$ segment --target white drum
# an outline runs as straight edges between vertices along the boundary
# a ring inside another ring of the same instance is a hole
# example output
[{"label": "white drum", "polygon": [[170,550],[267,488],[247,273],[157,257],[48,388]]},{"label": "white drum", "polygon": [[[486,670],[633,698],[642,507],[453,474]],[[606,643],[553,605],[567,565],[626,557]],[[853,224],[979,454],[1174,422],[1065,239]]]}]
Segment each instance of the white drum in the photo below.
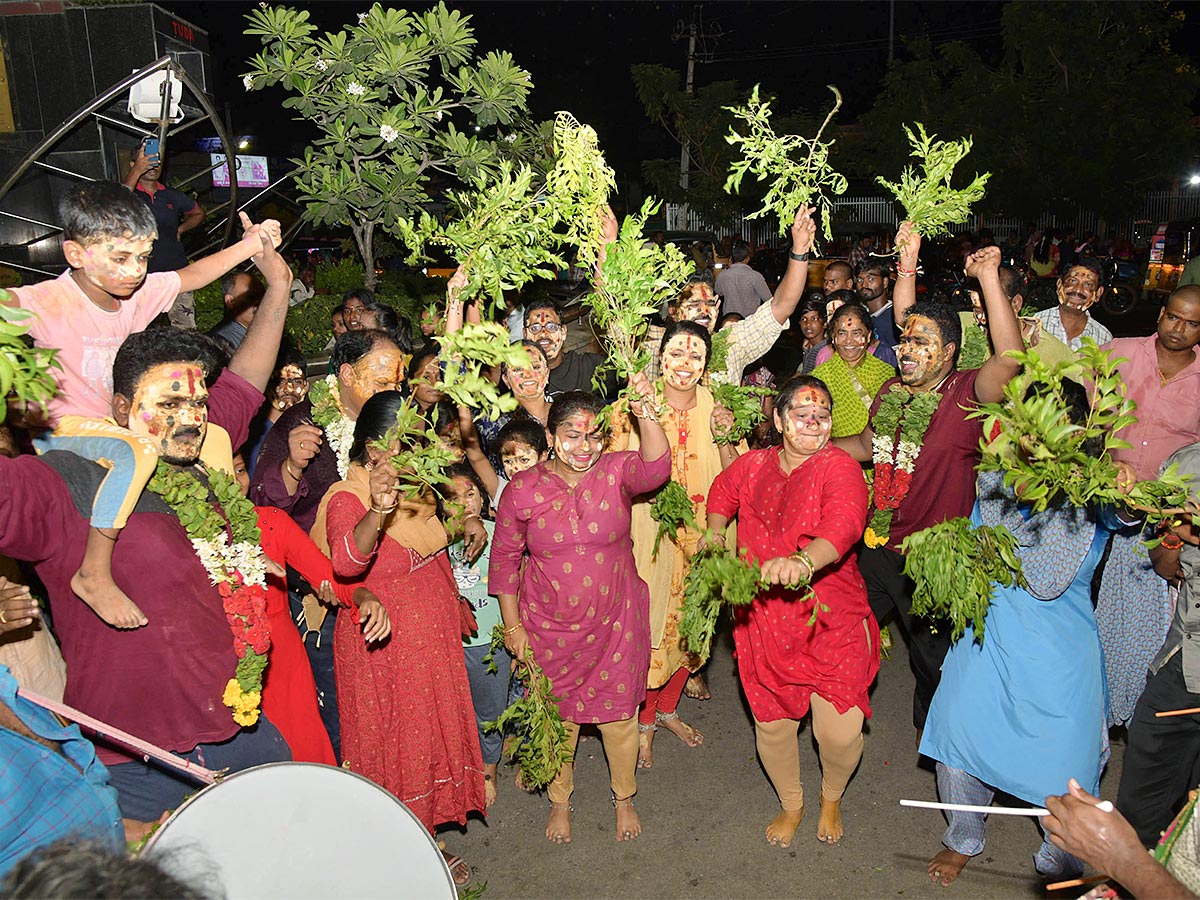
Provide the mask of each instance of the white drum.
[{"label": "white drum", "polygon": [[149,840],[143,854],[200,889],[218,879],[228,900],[253,898],[457,898],[452,876],[438,847],[416,816],[397,798],[369,780],[350,771],[311,763],[272,763],[233,774],[188,799]]}]

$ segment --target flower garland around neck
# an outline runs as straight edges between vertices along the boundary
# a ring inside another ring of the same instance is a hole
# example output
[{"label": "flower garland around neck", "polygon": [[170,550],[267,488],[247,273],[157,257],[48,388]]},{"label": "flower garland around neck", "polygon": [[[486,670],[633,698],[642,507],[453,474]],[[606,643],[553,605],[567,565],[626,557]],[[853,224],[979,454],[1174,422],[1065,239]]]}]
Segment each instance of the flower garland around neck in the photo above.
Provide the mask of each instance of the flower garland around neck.
[{"label": "flower garland around neck", "polygon": [[207,487],[192,470],[178,469],[160,460],[148,487],[174,511],[187,534],[200,561],[222,598],[224,610],[232,632],[238,661],[235,673],[224,689],[223,703],[232,708],[234,721],[245,727],[258,721],[264,670],[267,664],[270,641],[266,611],[265,562],[254,504],[242,496],[239,484],[224,472],[209,470]]},{"label": "flower garland around neck", "polygon": [[334,451],[339,478],[345,480],[350,465],[349,454],[354,438],[355,422],[347,417],[341,404],[337,375],[330,374],[323,379],[315,382],[310,390],[309,397],[312,404],[312,417],[314,422],[323,429],[330,448]]},{"label": "flower garland around neck", "polygon": [[909,493],[915,463],[921,452],[927,430],[942,398],[938,391],[911,392],[897,384],[884,394],[871,424],[873,430],[872,455],[874,466],[873,511],[864,535],[866,545],[873,548],[886,545],[894,512]]}]

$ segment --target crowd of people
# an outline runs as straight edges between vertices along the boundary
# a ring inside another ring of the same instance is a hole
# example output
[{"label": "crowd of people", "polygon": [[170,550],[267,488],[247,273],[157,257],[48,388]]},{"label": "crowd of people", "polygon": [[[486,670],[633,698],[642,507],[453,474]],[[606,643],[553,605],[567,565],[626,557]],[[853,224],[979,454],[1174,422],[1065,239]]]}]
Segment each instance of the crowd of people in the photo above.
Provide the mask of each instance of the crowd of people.
[{"label": "crowd of people", "polygon": [[[461,298],[463,272],[449,280],[445,310],[418,334],[365,289],[349,292],[333,314],[328,372],[313,379],[284,337],[288,308],[313,296],[312,271],[295,275],[279,254],[279,224],[243,219],[243,238],[215,255],[146,274],[163,225],[134,191],[156,193],[155,169],[140,150],[127,185],[82,184],[62,199],[64,275],[13,291],[7,301],[31,311],[32,340],[58,351],[57,391],[45,410],[19,410],[0,467],[0,690],[0,734],[22,738],[2,783],[0,874],[67,834],[116,848],[182,803],[194,786],[182,775],[106,738],[92,743],[16,691],[52,698],[196,764],[235,771],[284,759],[348,767],[395,794],[431,832],[495,804],[505,736],[487,729],[519,689],[511,673],[532,656],[551,681],[571,753],[548,786],[547,840],[571,841],[574,754],[582,726],[597,726],[607,759],[617,842],[639,837],[638,772],[653,766],[661,730],[699,753],[706,737],[680,714],[682,696],[708,697],[702,660],[680,635],[686,577],[697,550],[727,542],[759,565],[767,588],[731,616],[738,673],[754,724],[755,747],[780,806],[763,820],[770,845],[791,847],[805,812],[797,733],[810,712],[822,771],[816,839],[839,842],[890,628],[905,635],[914,679],[913,722],[919,752],[934,762],[949,824],[928,876],[947,886],[985,846],[985,813],[998,791],[1038,806],[1055,797],[1034,866],[1048,879],[1077,877],[1094,857],[1092,827],[1111,726],[1128,725],[1128,751],[1113,820],[1144,846],[1156,842],[1197,781],[1200,718],[1154,714],[1200,706],[1200,658],[1192,654],[1200,533],[1188,521],[1150,536],[1133,509],[1054,506],[1035,514],[1000,474],[976,472],[985,435],[976,407],[1001,401],[1021,366],[1008,352],[1033,349],[1050,362],[1071,358],[1089,337],[1114,351],[1139,420],[1122,431],[1117,487],[1155,478],[1167,464],[1200,477],[1200,287],[1182,287],[1166,300],[1153,335],[1115,340],[1088,312],[1105,290],[1105,271],[1081,254],[1057,274],[1058,306],[1023,318],[1028,282],[993,245],[973,249],[962,262],[969,309],[917,297],[922,235],[903,222],[889,248],[863,246],[825,267],[821,290],[807,290],[815,226],[809,208],[796,211],[786,268],[772,292],[741,241],[715,284],[697,275],[647,330],[648,368],[627,380],[628,402],[602,414],[618,390],[599,353],[565,347],[569,326],[554,303],[531,299],[514,325],[525,360],[492,373],[516,408],[498,419],[453,403],[437,387],[447,364],[437,338],[487,313]],[[955,516],[1010,529],[1026,579],[994,593],[984,643],[914,613],[903,540]],[[391,459],[406,449],[391,428],[413,409],[451,461],[442,489],[410,490]],[[229,315],[212,336],[155,321],[188,292],[221,279]],[[777,386],[761,426],[734,443],[718,439],[735,424],[713,388],[742,383]],[[661,542],[650,504],[669,481],[691,498],[696,520]],[[1068,383],[1073,417],[1087,416],[1088,391]],[[30,825],[12,796],[55,811]],[[470,881],[468,862],[444,851],[456,884]],[[505,642],[487,665],[493,627]],[[1159,877],[1130,862],[1131,879]]]}]

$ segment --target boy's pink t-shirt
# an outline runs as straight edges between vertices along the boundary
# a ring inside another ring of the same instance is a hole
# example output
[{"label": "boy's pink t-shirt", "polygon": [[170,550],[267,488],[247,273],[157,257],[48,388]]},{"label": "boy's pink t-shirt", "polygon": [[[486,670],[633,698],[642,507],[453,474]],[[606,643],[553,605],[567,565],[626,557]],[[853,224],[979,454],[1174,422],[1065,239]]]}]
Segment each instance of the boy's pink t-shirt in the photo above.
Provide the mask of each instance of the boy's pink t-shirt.
[{"label": "boy's pink t-shirt", "polygon": [[142,286],[113,311],[103,310],[90,300],[72,278],[69,269],[57,278],[32,285],[10,289],[21,307],[36,313],[37,318],[30,321],[30,334],[38,347],[57,348],[61,370],[52,370],[57,384],[57,395],[48,402],[49,421],[56,423],[64,414],[103,418],[112,416],[113,379],[112,366],[118,349],[129,335],[144,330],[156,316],[170,309],[180,290],[181,282],[177,271],[148,274]]}]

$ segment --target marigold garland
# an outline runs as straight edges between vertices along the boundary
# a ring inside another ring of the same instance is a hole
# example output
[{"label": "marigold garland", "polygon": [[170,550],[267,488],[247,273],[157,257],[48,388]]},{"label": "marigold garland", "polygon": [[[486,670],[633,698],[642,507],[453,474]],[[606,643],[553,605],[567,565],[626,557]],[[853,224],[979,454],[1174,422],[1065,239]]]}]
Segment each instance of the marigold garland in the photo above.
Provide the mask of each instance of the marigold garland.
[{"label": "marigold garland", "polygon": [[893,514],[908,494],[916,461],[922,449],[925,435],[943,396],[937,391],[911,392],[897,383],[881,398],[879,407],[871,422],[874,435],[872,443],[872,457],[874,465],[873,512],[864,535],[866,545],[873,548],[887,545]]},{"label": "marigold garland", "polygon": [[335,453],[337,469],[341,479],[345,480],[349,466],[349,452],[353,443],[355,423],[347,417],[341,405],[337,375],[330,374],[323,379],[315,382],[310,389],[309,398],[312,405],[312,417],[314,422],[324,430],[329,446]]},{"label": "marigold garland", "polygon": [[178,469],[160,460],[148,487],[176,513],[213,584],[217,586],[234,639],[234,647],[238,660],[235,675],[226,686],[221,702],[233,709],[233,719],[241,726],[254,725],[259,718],[263,673],[267,664],[270,645],[269,627],[266,613],[265,558],[261,547],[257,516],[253,504],[241,494],[240,486],[226,473],[215,470],[209,472],[207,487],[192,471]]}]

